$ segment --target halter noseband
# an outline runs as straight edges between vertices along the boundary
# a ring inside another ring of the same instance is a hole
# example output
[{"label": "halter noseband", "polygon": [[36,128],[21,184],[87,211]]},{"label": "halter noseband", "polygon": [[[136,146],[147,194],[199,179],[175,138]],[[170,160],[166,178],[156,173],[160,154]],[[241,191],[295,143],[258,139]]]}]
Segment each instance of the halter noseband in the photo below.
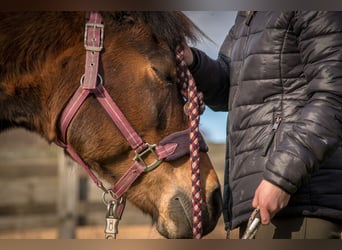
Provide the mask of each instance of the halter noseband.
[{"label": "halter noseband", "polygon": [[[58,138],[55,143],[65,149],[70,155],[88,174],[98,187],[104,191],[103,199],[108,208],[107,219],[106,238],[115,238],[117,231],[115,228],[121,218],[125,204],[125,194],[129,188],[142,173],[150,171],[159,166],[164,160],[169,161],[174,160],[191,153],[191,148],[189,148],[189,133],[191,138],[192,128],[171,134],[162,140],[158,145],[146,143],[137,133],[132,127],[113,100],[103,85],[103,80],[98,71],[100,59],[100,53],[103,47],[104,26],[102,23],[102,18],[100,14],[96,12],[91,12],[89,19],[85,26],[85,32],[84,43],[86,51],[86,58],[85,73],[81,78],[80,85],[63,110],[59,122],[59,126],[61,133],[61,138]],[[121,178],[116,182],[112,189],[107,189],[73,148],[67,141],[67,130],[76,113],[89,95],[94,95],[135,152],[134,162]],[[208,149],[199,131],[196,136],[199,146],[197,149],[207,153]],[[154,161],[151,163],[145,163],[145,157],[151,154],[154,156]],[[111,201],[107,201],[106,197],[107,193],[111,195]],[[196,238],[201,238],[201,227],[198,232]],[[200,157],[196,156],[198,162]]]}]

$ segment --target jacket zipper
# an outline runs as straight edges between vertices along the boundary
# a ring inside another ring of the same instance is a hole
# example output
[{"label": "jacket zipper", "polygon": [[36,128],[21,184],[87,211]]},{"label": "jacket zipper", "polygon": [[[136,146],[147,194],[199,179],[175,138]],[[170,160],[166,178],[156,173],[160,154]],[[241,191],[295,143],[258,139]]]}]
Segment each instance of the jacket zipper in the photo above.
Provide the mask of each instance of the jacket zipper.
[{"label": "jacket zipper", "polygon": [[271,134],[265,145],[263,149],[262,156],[266,156],[267,153],[274,139],[276,132],[278,129],[282,119],[279,116],[275,118],[275,121],[272,128],[271,133]]},{"label": "jacket zipper", "polygon": [[253,18],[256,11],[247,11],[247,16],[245,20],[245,23],[248,27],[250,25],[252,18]]}]

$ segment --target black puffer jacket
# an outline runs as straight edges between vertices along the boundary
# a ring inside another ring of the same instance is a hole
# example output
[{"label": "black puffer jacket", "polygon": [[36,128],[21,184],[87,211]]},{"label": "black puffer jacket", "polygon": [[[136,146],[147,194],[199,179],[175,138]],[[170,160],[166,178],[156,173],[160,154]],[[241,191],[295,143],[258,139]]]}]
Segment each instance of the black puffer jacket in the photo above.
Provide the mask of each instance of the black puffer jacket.
[{"label": "black puffer jacket", "polygon": [[251,205],[255,190],[263,178],[280,187],[292,195],[287,207],[276,216],[293,215],[302,215],[319,217],[342,221],[342,150],[341,146],[342,132],[342,12],[239,12],[235,24],[223,43],[217,60],[212,60],[199,50],[193,49],[195,62],[191,69],[199,88],[204,94],[206,103],[214,110],[228,110],[227,164],[224,188],[224,216],[229,227],[234,228],[247,220],[253,209]]}]

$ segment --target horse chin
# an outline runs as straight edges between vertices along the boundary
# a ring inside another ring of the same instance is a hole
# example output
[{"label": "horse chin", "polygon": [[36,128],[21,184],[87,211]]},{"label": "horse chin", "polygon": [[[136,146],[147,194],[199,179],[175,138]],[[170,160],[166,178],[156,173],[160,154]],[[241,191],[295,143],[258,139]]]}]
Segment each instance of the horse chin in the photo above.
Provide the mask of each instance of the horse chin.
[{"label": "horse chin", "polygon": [[[184,192],[178,192],[169,200],[167,208],[167,214],[168,220],[164,219],[158,218],[156,225],[156,228],[159,233],[166,238],[173,239],[186,239],[193,238],[192,225],[192,208],[191,197],[187,196]],[[202,206],[202,214],[203,236],[211,232],[215,227],[219,218],[221,210],[219,212],[210,214],[209,210],[211,210],[210,206]],[[214,199],[221,200],[220,192],[219,188],[217,193],[210,199]],[[221,204],[220,202],[217,203]]]}]

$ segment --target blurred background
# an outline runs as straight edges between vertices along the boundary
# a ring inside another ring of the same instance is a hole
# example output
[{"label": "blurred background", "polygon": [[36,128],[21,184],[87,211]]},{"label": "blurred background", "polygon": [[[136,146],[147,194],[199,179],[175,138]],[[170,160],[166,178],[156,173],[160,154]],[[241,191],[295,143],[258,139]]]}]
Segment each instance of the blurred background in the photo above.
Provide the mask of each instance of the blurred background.
[{"label": "blurred background", "polygon": [[[193,46],[200,49],[213,59],[216,59],[220,47],[225,38],[234,22],[236,14],[236,11],[183,11],[212,41],[204,40],[203,39]],[[226,128],[227,112],[215,112],[207,107],[205,111],[201,117],[200,123],[200,127],[203,133],[207,140],[213,143],[225,143],[226,135]]]},{"label": "blurred background", "polygon": [[[85,174],[82,169],[75,164],[69,159],[64,157],[61,149],[54,145],[48,145],[41,137],[22,129],[14,129],[0,134],[0,239],[34,239],[77,238],[81,239],[104,238],[105,216],[106,208],[102,201],[102,193]],[[214,42],[204,40],[194,45],[204,51],[215,60],[221,43],[233,23],[236,12],[232,11],[184,11],[186,15],[211,38]],[[209,155],[218,174],[221,183],[223,183],[223,177],[225,144],[225,133],[227,112],[214,112],[207,108],[201,119],[200,128],[209,146]],[[149,218],[128,202],[120,224],[118,238],[123,239],[160,238],[159,234],[153,229]],[[214,239],[225,239],[222,217],[218,226],[207,238]]]}]

